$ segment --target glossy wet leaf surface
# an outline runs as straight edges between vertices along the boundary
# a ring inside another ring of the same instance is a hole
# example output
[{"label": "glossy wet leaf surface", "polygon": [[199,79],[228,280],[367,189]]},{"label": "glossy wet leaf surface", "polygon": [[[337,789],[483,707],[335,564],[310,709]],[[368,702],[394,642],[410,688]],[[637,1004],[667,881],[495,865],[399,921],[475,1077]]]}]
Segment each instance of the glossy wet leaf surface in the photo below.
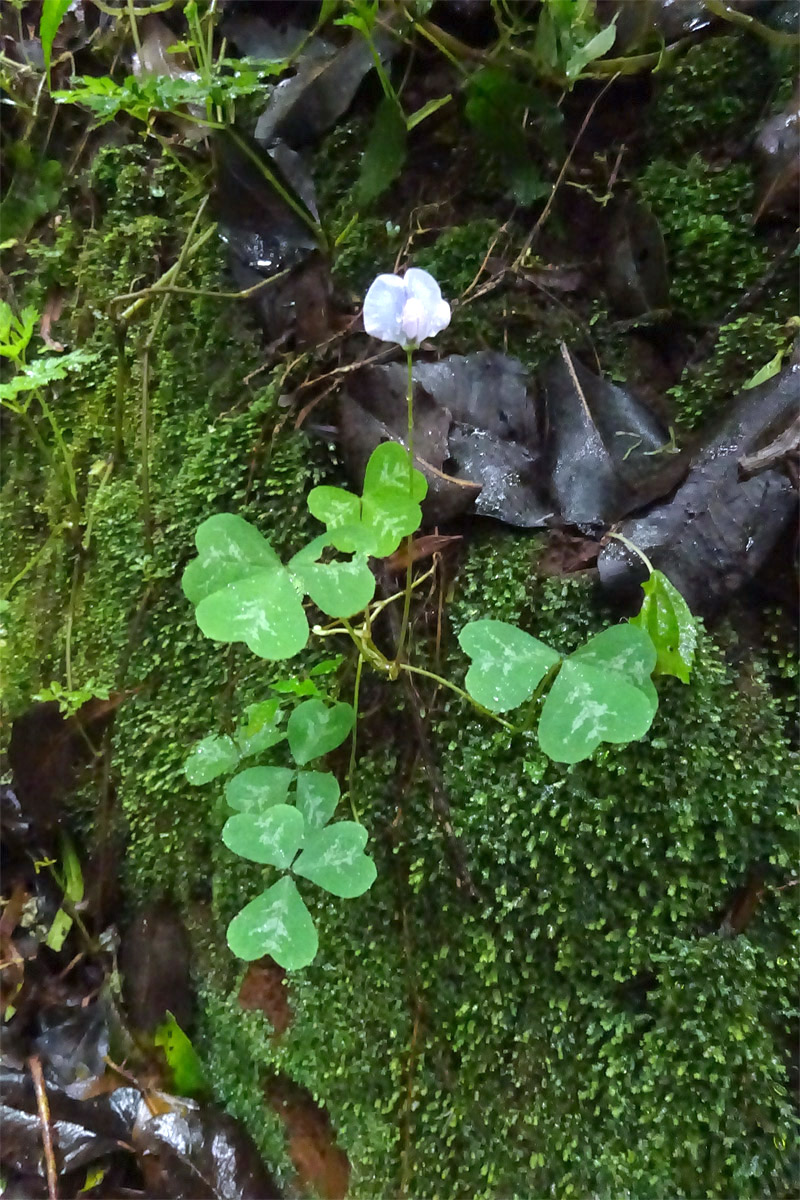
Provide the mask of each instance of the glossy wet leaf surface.
[{"label": "glossy wet leaf surface", "polygon": [[308,836],[305,847],[294,866],[295,873],[305,877],[332,894],[345,898],[352,898],[360,895],[368,889],[375,880],[377,872],[373,861],[363,853],[368,837],[366,827],[351,821],[340,821]]},{"label": "glossy wet leaf surface", "polygon": [[285,876],[246,905],[228,926],[228,943],[233,955],[245,961],[252,961],[268,954],[285,970],[298,970],[310,963],[316,955],[318,940],[314,924],[293,880]]},{"label": "glossy wet leaf surface", "polygon": [[290,749],[298,765],[304,765],[312,759],[325,754],[339,746],[349,734],[355,721],[355,714],[351,704],[340,701],[329,706],[319,699],[311,699],[300,704],[291,714],[287,729]]},{"label": "glossy wet leaf surface", "polygon": [[297,775],[296,804],[298,809],[303,815],[309,828],[321,828],[330,820],[334,813],[340,797],[340,788],[336,778],[331,772],[301,771]]},{"label": "glossy wet leaf surface", "polygon": [[232,739],[225,735],[212,735],[203,739],[194,746],[187,759],[184,768],[185,775],[189,782],[195,785],[205,784],[235,768],[239,760],[239,752]]},{"label": "glossy wet leaf surface", "polygon": [[539,742],[543,751],[556,762],[574,763],[589,757],[601,742],[623,743],[638,740],[648,731],[657,708],[658,699],[650,677],[656,661],[656,652],[648,635],[626,622],[610,628],[597,635],[564,661],[544,702],[538,728]]},{"label": "glossy wet leaf surface", "polygon": [[302,814],[295,807],[279,802],[261,811],[240,812],[229,818],[222,830],[222,840],[232,852],[251,861],[282,868],[288,868],[303,843],[305,831],[305,822]]},{"label": "glossy wet leaf surface", "polygon": [[225,798],[230,807],[242,812],[256,812],[285,802],[295,772],[290,769],[271,765],[246,768],[228,781],[225,790]]},{"label": "glossy wet leaf surface", "polygon": [[653,571],[648,580],[643,583],[644,598],[640,611],[629,623],[645,630],[656,648],[657,659],[654,674],[674,675],[685,683],[689,681],[697,640],[696,624],[686,601],[661,571]]},{"label": "glossy wet leaf surface", "polygon": [[561,656],[546,644],[507,622],[486,619],[470,622],[461,632],[458,639],[461,647],[473,660],[466,677],[466,689],[475,700],[493,712],[504,712],[517,707],[530,697],[551,668],[558,664]]}]

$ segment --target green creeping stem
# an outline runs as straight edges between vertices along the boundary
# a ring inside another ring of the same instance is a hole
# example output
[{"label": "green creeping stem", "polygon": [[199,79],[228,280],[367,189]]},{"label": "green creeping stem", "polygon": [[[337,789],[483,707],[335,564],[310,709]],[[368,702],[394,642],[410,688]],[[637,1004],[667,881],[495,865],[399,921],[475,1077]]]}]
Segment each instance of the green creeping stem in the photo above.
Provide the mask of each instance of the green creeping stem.
[{"label": "green creeping stem", "polygon": [[[409,534],[406,544],[408,558],[403,612],[395,662],[399,662],[402,655],[409,624],[411,595],[412,591],[413,558],[412,554],[413,540],[413,534]],[[407,379],[407,421],[409,484],[409,492],[413,497],[413,474],[414,470],[413,461],[414,457],[413,448],[413,361],[411,348],[406,348],[408,374]]]}]

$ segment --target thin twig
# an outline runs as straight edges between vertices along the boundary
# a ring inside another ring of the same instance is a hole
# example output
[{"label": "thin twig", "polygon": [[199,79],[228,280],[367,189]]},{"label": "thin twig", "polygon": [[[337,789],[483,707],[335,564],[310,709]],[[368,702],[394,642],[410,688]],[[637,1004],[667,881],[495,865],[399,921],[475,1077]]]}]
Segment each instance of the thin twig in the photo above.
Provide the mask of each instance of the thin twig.
[{"label": "thin twig", "polygon": [[57,1183],[57,1173],[50,1121],[50,1110],[40,1058],[36,1055],[28,1057],[28,1064],[33,1081],[42,1136],[45,1160],[49,1200],[58,1200]]},{"label": "thin twig", "polygon": [[578,146],[599,102],[619,77],[617,72],[602,88],[590,105],[556,179],[544,208],[524,242],[512,269],[520,268],[526,255],[549,215],[557,193],[571,163]]}]

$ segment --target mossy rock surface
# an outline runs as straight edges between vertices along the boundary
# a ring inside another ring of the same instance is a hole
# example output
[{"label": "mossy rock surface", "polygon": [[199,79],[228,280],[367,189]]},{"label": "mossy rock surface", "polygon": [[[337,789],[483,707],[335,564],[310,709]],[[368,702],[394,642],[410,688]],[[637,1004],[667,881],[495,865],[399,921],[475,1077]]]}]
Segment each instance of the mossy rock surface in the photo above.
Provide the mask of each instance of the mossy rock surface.
[{"label": "mossy rock surface", "polygon": [[[796,1120],[785,1083],[796,990],[791,961],[797,931],[792,889],[776,890],[793,868],[797,835],[784,700],[775,700],[758,662],[742,671],[713,637],[703,634],[693,684],[661,683],[661,709],[647,740],[571,768],[548,764],[533,741],[514,741],[440,696],[429,734],[480,898],[471,903],[458,888],[400,700],[377,690],[369,696],[381,714],[365,724],[357,792],[380,873],[374,888],[355,902],[308,897],[321,938],[319,959],[289,982],[292,1022],[277,1040],[266,1016],[241,1010],[237,997],[243,970],[225,946],[225,924],[252,894],[262,873],[230,855],[218,838],[224,815],[219,790],[190,788],[181,769],[189,746],[258,699],[281,672],[202,639],[179,584],[198,523],[212,512],[235,511],[253,520],[283,553],[299,548],[311,532],[304,495],[338,470],[327,449],[283,421],[281,371],[259,374],[261,341],[245,306],[208,297],[174,297],[154,343],[149,413],[151,539],[142,522],[140,353],[153,311],[128,329],[121,382],[115,326],[107,317],[111,297],[152,282],[180,251],[198,203],[171,159],[111,146],[91,168],[99,218],[84,224],[67,213],[53,242],[33,245],[18,275],[40,305],[57,282],[71,297],[71,335],[99,355],[86,376],[58,389],[59,408],[92,515],[91,545],[80,554],[66,533],[63,492],[17,433],[2,496],[4,578],[27,572],[11,594],[2,664],[8,709],[13,715],[63,670],[68,645],[71,676],[125,692],[111,740],[118,831],[128,840],[123,873],[127,906],[164,894],[177,900],[192,930],[200,1008],[197,1041],[220,1101],[245,1120],[272,1167],[292,1179],[281,1124],[264,1098],[265,1083],[278,1072],[301,1084],[325,1108],[350,1163],[352,1196],[477,1197],[789,1197],[794,1187]],[[689,158],[676,168],[670,142],[640,175],[637,186],[661,219],[674,262],[673,297],[689,322],[717,321],[765,267],[766,253],[747,223],[753,193],[749,168]],[[513,620],[567,652],[615,617],[583,580],[544,580],[535,572],[540,539],[495,528],[478,534],[465,553],[447,616],[452,632],[479,614]],[[500,294],[461,309],[443,345],[454,352],[505,344],[533,366],[572,328],[514,323]],[[490,219],[475,215],[427,240],[416,261],[437,272],[448,295],[467,288],[492,243]],[[354,295],[395,253],[385,214],[377,209],[342,248],[336,284]],[[741,348],[734,375],[759,369],[787,314],[780,296],[773,308],[718,336]],[[724,914],[754,866],[767,885],[749,925],[728,937]],[[223,276],[221,250],[212,240],[187,268],[186,285],[215,289]],[[705,398],[677,397],[689,421],[710,414],[729,385],[710,369]],[[108,478],[90,469],[114,444],[118,389],[125,454]],[[444,653],[457,680],[467,667],[452,638]],[[341,171],[328,190],[340,200],[353,172]]]}]

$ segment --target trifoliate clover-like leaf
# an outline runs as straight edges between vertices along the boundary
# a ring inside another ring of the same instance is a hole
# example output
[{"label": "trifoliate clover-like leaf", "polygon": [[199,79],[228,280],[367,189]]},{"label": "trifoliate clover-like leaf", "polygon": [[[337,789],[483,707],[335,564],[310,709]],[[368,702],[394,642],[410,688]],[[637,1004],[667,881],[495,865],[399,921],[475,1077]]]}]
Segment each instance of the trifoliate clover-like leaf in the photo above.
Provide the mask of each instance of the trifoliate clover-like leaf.
[{"label": "trifoliate clover-like leaf", "polygon": [[627,623],[604,630],[564,661],[544,703],[538,729],[539,744],[546,755],[557,762],[572,763],[588,758],[601,742],[626,743],[640,739],[650,727],[657,708],[658,698],[650,676],[656,661],[656,651],[646,633]]},{"label": "trifoliate clover-like leaf", "polygon": [[192,604],[197,605],[205,598],[229,584],[248,577],[258,571],[269,571],[281,565],[278,556],[270,544],[257,529],[241,517],[234,514],[223,513],[213,515],[201,523],[196,532],[195,539],[198,556],[187,565],[182,578],[183,591]]},{"label": "trifoliate clover-like leaf", "polygon": [[295,708],[288,721],[287,731],[290,749],[297,764],[301,766],[313,759],[329,752],[341,744],[350,732],[355,722],[355,713],[353,707],[344,701],[328,705],[318,699],[309,699]]},{"label": "trifoliate clover-like leaf", "polygon": [[503,712],[517,707],[531,697],[549,670],[560,661],[560,655],[544,643],[509,623],[497,620],[482,619],[466,624],[459,636],[459,644],[473,661],[466,675],[466,689],[477,702],[493,712]]},{"label": "trifoliate clover-like leaf", "polygon": [[407,495],[392,489],[375,489],[364,494],[362,505],[362,525],[369,530],[373,540],[370,553],[376,557],[388,557],[398,548],[402,540],[417,530],[423,520],[420,505]]},{"label": "trifoliate clover-like leaf", "polygon": [[307,505],[311,514],[330,529],[360,521],[360,498],[345,489],[329,486],[319,486],[312,489],[308,496]]},{"label": "trifoliate clover-like leaf", "polygon": [[697,641],[696,624],[688,605],[682,595],[662,572],[655,569],[642,585],[644,597],[640,611],[629,623],[646,631],[656,649],[657,659],[654,674],[673,675],[685,683],[689,682]]},{"label": "trifoliate clover-like leaf", "polygon": [[296,803],[297,808],[304,816],[309,830],[322,828],[332,818],[340,797],[340,790],[338,782],[332,772],[300,771],[297,776]]},{"label": "trifoliate clover-like leaf", "polygon": [[343,562],[338,561],[327,563],[304,562],[295,565],[293,572],[315,605],[327,615],[336,618],[349,618],[365,609],[374,596],[376,581],[365,557],[356,555],[353,559]]},{"label": "trifoliate clover-like leaf", "polygon": [[305,848],[294,865],[295,874],[305,877],[332,894],[344,898],[352,898],[360,895],[370,887],[377,875],[375,864],[363,851],[367,840],[367,830],[363,825],[350,821],[343,821],[321,829],[316,834],[308,833]]},{"label": "trifoliate clover-like leaf", "polygon": [[202,633],[214,640],[224,642],[243,641],[260,657],[272,660],[292,657],[304,647],[308,638],[308,625],[301,599],[288,573],[269,544],[255,528],[241,518],[231,514],[218,514],[201,523],[196,535],[198,557],[187,566],[183,579],[184,592],[196,608],[196,618]]},{"label": "trifoliate clover-like leaf", "polygon": [[257,812],[240,812],[229,818],[222,829],[222,841],[232,852],[248,860],[285,869],[289,867],[303,843],[306,829],[304,817],[294,806],[278,804]]},{"label": "trifoliate clover-like leaf", "polygon": [[412,473],[411,486],[409,486],[409,467],[407,450],[397,442],[391,441],[378,445],[372,453],[366,467],[363,491],[365,495],[376,492],[393,491],[408,497],[418,503],[425,499],[428,488],[427,482],[424,475],[415,468]]},{"label": "trifoliate clover-like leaf", "polygon": [[227,934],[228,945],[235,956],[248,962],[269,955],[285,970],[298,970],[312,963],[317,951],[318,938],[311,916],[292,879],[286,875],[249,903],[229,924]]},{"label": "trifoliate clover-like leaf", "polygon": [[309,633],[308,624],[301,600],[288,572],[282,566],[268,572],[259,572],[230,584],[202,600],[195,611],[199,628],[210,639],[221,642],[243,642],[258,656],[272,661],[291,658],[305,648]]},{"label": "trifoliate clover-like leaf", "polygon": [[290,786],[295,774],[292,769],[275,766],[259,766],[245,769],[229,780],[225,789],[225,798],[230,807],[241,812],[256,812],[265,810],[277,804],[285,804]]},{"label": "trifoliate clover-like leaf", "polygon": [[200,740],[192,749],[184,766],[184,772],[188,781],[195,785],[203,785],[234,769],[239,761],[239,752],[232,739],[227,736],[213,735]]}]

